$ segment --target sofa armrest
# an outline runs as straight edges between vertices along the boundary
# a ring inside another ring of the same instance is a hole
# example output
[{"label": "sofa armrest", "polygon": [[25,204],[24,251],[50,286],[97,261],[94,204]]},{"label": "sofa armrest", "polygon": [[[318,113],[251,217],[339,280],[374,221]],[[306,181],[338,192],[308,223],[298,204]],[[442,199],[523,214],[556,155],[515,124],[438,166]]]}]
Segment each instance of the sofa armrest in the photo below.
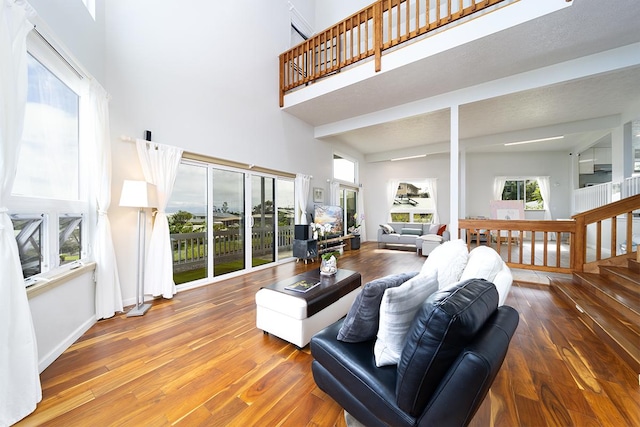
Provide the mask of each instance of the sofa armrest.
[{"label": "sofa armrest", "polygon": [[443,239],[443,241],[449,241],[450,239],[450,232],[447,230],[445,230],[442,235]]}]

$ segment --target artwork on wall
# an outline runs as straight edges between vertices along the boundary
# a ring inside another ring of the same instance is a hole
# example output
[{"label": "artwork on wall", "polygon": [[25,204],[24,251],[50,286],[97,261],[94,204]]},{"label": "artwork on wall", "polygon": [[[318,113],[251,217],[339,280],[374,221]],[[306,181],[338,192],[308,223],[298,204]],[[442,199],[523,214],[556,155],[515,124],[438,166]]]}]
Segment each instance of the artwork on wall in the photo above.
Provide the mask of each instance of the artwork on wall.
[{"label": "artwork on wall", "polygon": [[517,220],[524,219],[524,202],[516,200],[494,200],[490,202],[491,214],[492,219],[509,220]]},{"label": "artwork on wall", "polygon": [[313,190],[313,202],[316,203],[323,203],[324,201],[324,188],[314,187]]}]

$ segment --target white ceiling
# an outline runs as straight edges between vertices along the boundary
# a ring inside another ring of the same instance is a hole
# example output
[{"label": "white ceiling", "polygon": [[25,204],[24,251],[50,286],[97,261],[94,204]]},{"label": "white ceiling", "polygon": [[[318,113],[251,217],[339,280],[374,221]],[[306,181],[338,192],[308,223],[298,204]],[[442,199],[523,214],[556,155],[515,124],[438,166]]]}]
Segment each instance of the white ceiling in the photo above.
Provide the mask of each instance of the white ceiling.
[{"label": "white ceiling", "polygon": [[[432,98],[487,84],[496,84],[515,75],[538,72],[563,73],[560,64],[630,45],[634,49],[622,51],[629,56],[629,65],[598,72],[597,63],[587,65],[595,71],[585,72],[583,77],[558,77],[555,84],[544,85],[545,78],[556,77],[539,73],[541,85],[532,84],[530,89],[459,105],[460,144],[467,146],[469,151],[527,150],[547,150],[570,151],[577,147],[585,148],[601,139],[626,115],[640,113],[640,49],[632,45],[640,42],[640,0],[574,0],[571,6],[461,46],[348,86],[290,106],[285,106],[285,111],[316,127],[346,122],[381,111],[396,109]],[[372,159],[390,158],[400,152],[410,153],[447,151],[450,134],[450,109],[441,109],[386,122],[382,122],[324,135],[324,139],[346,143]],[[552,133],[565,135],[565,139],[505,148],[504,142],[518,140],[519,135],[533,128],[539,129],[541,137]],[[574,63],[573,68],[581,68],[580,63]]]}]

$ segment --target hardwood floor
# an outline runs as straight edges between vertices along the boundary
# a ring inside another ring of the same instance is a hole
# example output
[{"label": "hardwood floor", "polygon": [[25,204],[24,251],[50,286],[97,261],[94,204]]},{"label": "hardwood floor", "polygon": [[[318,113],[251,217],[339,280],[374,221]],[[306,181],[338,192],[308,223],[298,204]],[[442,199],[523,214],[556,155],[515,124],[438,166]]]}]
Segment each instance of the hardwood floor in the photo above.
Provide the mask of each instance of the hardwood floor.
[{"label": "hardwood floor", "polygon": [[[344,426],[343,411],[335,402],[316,387],[310,372],[311,357],[307,346],[302,352],[290,344],[256,329],[254,294],[261,286],[319,266],[317,262],[306,264],[301,262],[286,264],[177,294],[172,300],[158,300],[144,317],[127,318],[123,315],[98,322],[48,368],[41,375],[43,398],[36,411],[16,425],[79,426],[163,426],[170,425],[193,426]],[[545,286],[515,283],[506,302],[520,312],[520,322],[501,370],[471,426],[640,426],[640,388],[634,372],[620,360],[583,324],[572,316],[570,309]],[[361,271],[363,283],[386,274],[419,270],[425,258],[408,251],[378,249],[376,243],[365,243],[360,250],[347,252],[339,260],[339,267]]]}]

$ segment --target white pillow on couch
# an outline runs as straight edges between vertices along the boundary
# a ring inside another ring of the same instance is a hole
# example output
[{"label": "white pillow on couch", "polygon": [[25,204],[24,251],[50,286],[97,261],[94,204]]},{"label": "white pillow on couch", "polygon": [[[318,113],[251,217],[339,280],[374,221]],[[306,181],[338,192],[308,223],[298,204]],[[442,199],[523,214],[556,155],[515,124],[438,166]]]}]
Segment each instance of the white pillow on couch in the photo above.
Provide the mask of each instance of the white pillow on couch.
[{"label": "white pillow on couch", "polygon": [[397,287],[387,288],[384,292],[380,306],[378,334],[374,346],[374,352],[375,362],[378,367],[397,364],[399,360],[405,343],[405,339],[415,315],[427,298],[438,289],[435,270],[427,274],[419,274]]},{"label": "white pillow on couch", "polygon": [[442,289],[450,285],[458,282],[467,263],[469,257],[469,253],[466,244],[463,240],[458,239],[444,242],[431,252],[425,261],[421,270],[420,274],[427,275],[431,271],[436,271],[439,289]]},{"label": "white pillow on couch", "polygon": [[492,248],[485,246],[479,246],[470,251],[467,264],[460,278],[460,281],[476,278],[481,278],[486,280],[495,284],[499,295],[499,306],[503,305],[512,283],[512,276],[509,268],[496,251]]}]

